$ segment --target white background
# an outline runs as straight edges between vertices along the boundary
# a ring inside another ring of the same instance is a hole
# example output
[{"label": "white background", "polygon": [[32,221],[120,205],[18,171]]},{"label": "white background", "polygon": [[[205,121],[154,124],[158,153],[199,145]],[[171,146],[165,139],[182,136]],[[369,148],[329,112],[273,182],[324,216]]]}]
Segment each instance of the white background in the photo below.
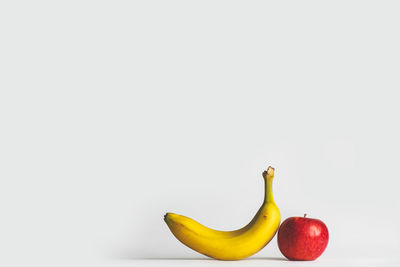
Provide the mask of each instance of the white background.
[{"label": "white background", "polygon": [[0,260],[2,266],[87,266],[93,263],[114,266],[151,265],[224,264],[274,265],[301,264],[282,261],[275,239],[252,259],[235,263],[211,261],[184,246],[173,237],[162,220],[166,211],[187,215],[210,227],[229,230],[243,226],[251,219],[262,202],[263,192],[262,172],[269,164],[277,168],[273,194],[284,218],[306,214],[326,222],[331,235],[327,251],[313,264],[334,266],[343,265],[398,266],[400,249],[399,183],[400,135],[399,117],[400,61],[400,5],[398,1],[0,1]]}]

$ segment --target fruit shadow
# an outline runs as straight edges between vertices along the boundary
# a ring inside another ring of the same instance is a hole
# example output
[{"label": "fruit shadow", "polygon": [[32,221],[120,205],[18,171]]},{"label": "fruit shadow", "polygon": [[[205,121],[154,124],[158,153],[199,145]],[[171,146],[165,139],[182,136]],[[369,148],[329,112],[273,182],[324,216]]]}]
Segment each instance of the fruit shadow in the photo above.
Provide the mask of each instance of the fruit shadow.
[{"label": "fruit shadow", "polygon": [[[165,261],[169,261],[167,260],[174,261],[217,261],[217,260],[210,258],[206,258],[198,257],[194,258],[175,257],[176,258],[170,257],[146,257],[142,258],[131,258],[129,259],[136,260],[153,260],[158,261],[156,260]],[[240,261],[255,261],[259,260],[274,261],[289,261],[285,258],[281,257],[250,257],[252,258],[247,258]]]}]

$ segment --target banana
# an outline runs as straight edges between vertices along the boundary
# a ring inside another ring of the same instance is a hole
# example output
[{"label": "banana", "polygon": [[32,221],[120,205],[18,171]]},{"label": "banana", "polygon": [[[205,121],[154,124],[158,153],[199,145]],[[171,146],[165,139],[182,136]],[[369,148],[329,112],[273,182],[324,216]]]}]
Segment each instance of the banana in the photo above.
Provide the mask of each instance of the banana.
[{"label": "banana", "polygon": [[219,231],[206,227],[192,219],[184,216],[172,213],[165,213],[164,220],[175,237],[184,244],[190,248],[200,253],[218,260],[239,260],[250,256],[256,253],[269,243],[277,231],[280,224],[280,212],[273,199],[272,185],[274,174],[274,168],[268,167],[267,171],[262,172],[265,183],[265,193],[264,202],[252,220],[245,227],[232,231]]}]

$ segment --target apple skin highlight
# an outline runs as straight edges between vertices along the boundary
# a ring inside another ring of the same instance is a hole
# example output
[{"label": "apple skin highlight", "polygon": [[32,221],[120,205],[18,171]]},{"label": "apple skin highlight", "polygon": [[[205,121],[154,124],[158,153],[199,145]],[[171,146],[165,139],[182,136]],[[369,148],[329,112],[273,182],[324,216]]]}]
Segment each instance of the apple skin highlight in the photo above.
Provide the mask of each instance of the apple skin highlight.
[{"label": "apple skin highlight", "polygon": [[309,261],[317,259],[325,250],[328,244],[329,239],[329,235],[327,227],[321,220],[309,218],[305,217],[291,217],[286,219],[281,225],[278,231],[278,246],[283,255],[290,260],[305,261]]}]

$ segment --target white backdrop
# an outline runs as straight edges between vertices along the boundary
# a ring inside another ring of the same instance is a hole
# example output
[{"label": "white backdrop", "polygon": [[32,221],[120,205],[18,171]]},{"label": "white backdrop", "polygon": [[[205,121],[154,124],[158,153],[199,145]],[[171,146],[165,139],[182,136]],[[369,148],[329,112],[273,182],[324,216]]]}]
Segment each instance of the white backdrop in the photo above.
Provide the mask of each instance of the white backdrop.
[{"label": "white backdrop", "polygon": [[[284,218],[306,214],[326,222],[330,232],[330,242],[319,263],[337,259],[362,259],[369,263],[394,263],[400,251],[399,181],[400,135],[399,117],[400,61],[400,3],[396,1],[1,1],[0,7],[0,260],[4,266],[20,266],[40,261],[41,266],[84,265],[92,261],[135,264],[134,258],[204,258],[177,241],[162,220],[166,211],[187,215],[210,227],[229,230],[240,227],[250,220],[262,202],[263,192],[262,172],[269,164],[277,168],[273,194]],[[270,260],[282,257],[274,240],[254,258]]]}]

